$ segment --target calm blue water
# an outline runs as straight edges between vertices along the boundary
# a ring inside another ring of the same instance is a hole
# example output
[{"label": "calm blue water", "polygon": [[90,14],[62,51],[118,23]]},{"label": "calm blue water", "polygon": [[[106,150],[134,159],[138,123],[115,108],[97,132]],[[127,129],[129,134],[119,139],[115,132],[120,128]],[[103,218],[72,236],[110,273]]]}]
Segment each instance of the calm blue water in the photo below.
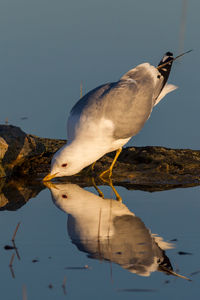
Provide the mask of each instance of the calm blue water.
[{"label": "calm blue water", "polygon": [[[162,272],[153,271],[147,276],[132,273],[119,264],[106,262],[101,258],[92,259],[87,257],[92,252],[81,252],[71,241],[75,236],[74,232],[76,228],[76,240],[82,230],[88,227],[87,216],[90,220],[92,215],[98,214],[98,210],[92,210],[97,201],[94,197],[88,208],[89,197],[82,197],[82,189],[78,192],[77,197],[65,199],[61,204],[57,198],[57,205],[63,208],[62,212],[55,206],[48,190],[42,191],[37,198],[32,199],[18,211],[12,212],[1,212],[1,287],[1,294],[4,299],[22,299],[22,286],[26,287],[28,299],[62,299],[66,297],[61,286],[65,276],[67,295],[72,299],[89,298],[87,299],[107,297],[121,299],[129,299],[133,297],[137,299],[166,299],[170,297],[187,299],[192,295],[199,293],[199,283],[200,273],[191,277],[192,273],[200,270],[199,257],[200,250],[199,235],[199,187],[191,189],[180,189],[152,194],[138,191],[128,191],[123,188],[117,188],[123,198],[123,202],[127,209],[143,222],[145,227],[150,230],[149,234],[153,233],[163,238],[164,241],[172,243],[174,248],[165,251],[175,272],[193,279],[192,282],[172,276],[166,275]],[[3,249],[5,244],[11,244],[11,238],[18,221],[22,221],[16,236],[16,243],[21,260],[14,258],[13,267],[15,278],[12,278],[11,272],[8,266],[14,250],[7,251]],[[68,211],[78,223],[79,211],[81,209],[83,222],[77,225],[69,219],[67,228],[67,215],[62,206],[67,206]],[[118,291],[125,289],[149,289],[154,291],[144,292],[128,292]],[[111,198],[112,194],[110,188],[105,188],[105,197]],[[129,228],[133,232],[127,237],[134,240],[136,229]],[[94,189],[90,188],[91,197],[97,194]],[[180,251],[189,253],[192,255],[178,255]],[[89,269],[69,269],[72,268],[82,268],[87,264]],[[103,244],[101,240],[99,245],[103,250]],[[32,263],[35,258],[39,262]],[[104,252],[100,250],[103,258]],[[53,288],[48,288],[51,283]],[[107,204],[109,200],[104,200]],[[113,215],[115,210],[113,205]]]},{"label": "calm blue water", "polygon": [[[26,132],[46,137],[59,138],[66,138],[66,119],[73,104],[78,100],[80,93],[80,83],[82,80],[84,93],[103,83],[116,80],[125,72],[139,63],[147,61],[156,64],[167,50],[173,51],[175,55],[179,54],[180,27],[183,1],[128,1],[97,1],[48,1],[2,0],[0,6],[0,58],[1,62],[0,75],[0,95],[1,101],[0,122],[19,126]],[[89,299],[133,299],[157,299],[180,298],[185,299],[198,297],[200,272],[191,277],[192,273],[200,270],[199,211],[199,187],[152,193],[137,191],[129,191],[123,188],[117,187],[128,210],[143,222],[146,228],[167,242],[175,239],[174,248],[165,251],[175,272],[190,278],[192,282],[172,276],[168,276],[161,272],[153,271],[147,277],[132,273],[118,263],[88,258],[89,253],[81,251],[70,240],[74,238],[67,227],[67,214],[54,205],[49,190],[43,190],[37,197],[30,200],[17,211],[0,211],[1,275],[1,297],[7,300],[22,299],[23,286],[27,293],[27,299],[79,299],[83,297]],[[199,16],[200,2],[192,0],[187,5],[185,29],[184,50],[194,49],[194,51],[182,58],[180,62],[175,63],[169,81],[179,86],[178,90],[168,95],[156,108],[142,131],[129,143],[136,145],[161,145],[166,147],[199,149],[199,118],[200,104],[198,95],[200,62],[199,57],[200,42],[199,35]],[[6,251],[3,246],[11,244],[10,240],[18,221],[22,221],[15,240],[21,260],[15,255],[13,263],[14,279],[8,266],[14,250]],[[112,198],[113,194],[109,187],[103,188],[105,198]],[[66,276],[66,296],[61,285]],[[83,267],[89,265],[88,269],[70,269],[70,267]],[[87,188],[93,195],[98,193],[92,188]],[[178,255],[180,251],[192,254]],[[39,261],[33,263],[34,258]]]},{"label": "calm blue water", "polygon": [[[22,0],[2,0],[0,6],[0,26],[1,30],[0,43],[0,56],[1,62],[0,75],[1,89],[0,87],[1,109],[0,121],[5,122],[6,118],[12,124],[21,126],[25,131],[36,135],[60,138],[66,138],[66,119],[73,104],[78,100],[80,93],[80,84],[82,80],[84,93],[103,83],[116,80],[131,68],[146,61],[156,64],[168,49],[179,55],[179,47],[182,1],[166,1],[155,0],[149,1],[105,1],[79,0],[71,1],[33,0],[28,1]],[[188,2],[185,30],[184,50],[194,49],[194,51],[182,58],[180,62],[175,63],[169,81],[177,85],[179,89],[169,95],[156,107],[152,116],[142,131],[134,140],[134,145],[162,145],[172,147],[186,147],[199,149],[198,118],[200,107],[198,96],[199,74],[200,63],[199,56],[200,41],[199,36],[199,16],[200,2],[192,0]],[[27,120],[20,119],[28,116]]]}]

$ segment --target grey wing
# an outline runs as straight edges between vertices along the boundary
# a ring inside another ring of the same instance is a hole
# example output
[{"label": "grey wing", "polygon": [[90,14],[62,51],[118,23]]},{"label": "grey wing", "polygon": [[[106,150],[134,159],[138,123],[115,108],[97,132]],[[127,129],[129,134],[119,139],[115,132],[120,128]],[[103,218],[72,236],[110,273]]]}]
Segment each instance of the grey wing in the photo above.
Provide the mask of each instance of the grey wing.
[{"label": "grey wing", "polygon": [[103,85],[102,85],[92,90],[82,97],[73,107],[71,111],[72,116],[73,115],[77,114],[80,115],[87,107],[93,105],[91,104],[97,101],[101,98],[103,93],[104,93],[109,89],[112,84],[113,83],[108,83]]},{"label": "grey wing", "polygon": [[113,134],[115,139],[125,139],[133,136],[137,134],[142,128],[149,117],[151,113],[153,106],[153,85],[151,77],[147,76],[139,81],[129,80],[127,81],[121,80],[113,87],[105,97],[104,101],[105,105],[105,117],[109,119],[113,122],[114,126],[114,130]]},{"label": "grey wing", "polygon": [[68,139],[73,139],[76,134],[76,132],[79,127],[81,119],[84,116],[88,118],[93,119],[100,118],[102,114],[103,109],[101,100],[103,99],[102,95],[108,90],[109,90],[113,83],[107,83],[96,88],[89,92],[80,99],[73,107],[70,113],[70,115],[68,119],[67,126]]},{"label": "grey wing", "polygon": [[135,135],[139,132],[150,115],[153,107],[153,100],[154,86],[152,76],[146,72],[146,68],[141,68],[137,69],[134,69],[132,78],[122,78],[117,82],[106,84],[99,87],[91,91],[78,101],[72,109],[68,122],[68,138],[73,139],[79,127],[81,118],[84,116],[88,120],[96,121],[102,118],[112,121],[114,126],[113,137],[116,139],[125,139]]}]

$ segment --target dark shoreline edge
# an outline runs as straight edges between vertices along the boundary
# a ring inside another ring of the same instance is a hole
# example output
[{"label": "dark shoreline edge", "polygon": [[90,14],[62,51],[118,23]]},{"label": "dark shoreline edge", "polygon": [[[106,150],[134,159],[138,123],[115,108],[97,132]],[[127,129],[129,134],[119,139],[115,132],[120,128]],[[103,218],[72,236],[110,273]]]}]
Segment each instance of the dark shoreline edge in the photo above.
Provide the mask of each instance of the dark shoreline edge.
[{"label": "dark shoreline edge", "polygon": [[[150,192],[164,190],[173,188],[195,186],[200,184],[200,151],[188,149],[173,149],[156,146],[147,146],[145,147],[128,147],[123,149],[113,170],[112,180],[114,185],[124,186],[129,189],[136,189],[145,190]],[[42,138],[23,132],[20,128],[12,125],[0,125],[0,178],[6,177],[6,182],[13,180],[32,182],[39,182],[44,175],[49,172],[51,159],[55,152],[67,142],[64,140]],[[77,175],[62,179],[62,181],[76,183],[83,187],[92,185],[90,178],[93,176],[97,184],[105,184],[99,179],[99,174],[104,170],[108,168],[112,161],[115,153],[109,153],[102,158],[97,162],[93,173],[89,172],[87,167]]]}]

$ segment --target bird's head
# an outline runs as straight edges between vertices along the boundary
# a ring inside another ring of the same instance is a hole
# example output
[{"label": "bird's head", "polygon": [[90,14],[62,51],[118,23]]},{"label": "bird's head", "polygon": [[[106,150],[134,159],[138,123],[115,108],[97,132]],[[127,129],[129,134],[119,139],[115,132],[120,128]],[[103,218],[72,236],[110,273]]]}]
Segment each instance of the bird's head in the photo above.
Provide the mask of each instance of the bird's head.
[{"label": "bird's head", "polygon": [[64,145],[61,149],[56,152],[53,157],[51,163],[51,169],[50,173],[46,176],[44,177],[43,181],[48,181],[56,177],[72,176],[72,175],[76,174],[82,170],[83,168],[81,157],[77,153],[72,151],[68,145]]}]

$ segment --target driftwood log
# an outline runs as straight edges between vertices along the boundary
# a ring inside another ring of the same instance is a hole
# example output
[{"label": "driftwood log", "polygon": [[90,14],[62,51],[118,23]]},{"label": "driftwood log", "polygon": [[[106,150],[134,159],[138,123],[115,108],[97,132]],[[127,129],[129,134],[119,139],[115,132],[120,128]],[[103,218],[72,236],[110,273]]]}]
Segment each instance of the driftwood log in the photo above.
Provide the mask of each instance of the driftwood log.
[{"label": "driftwood log", "polygon": [[[41,138],[24,132],[18,127],[10,125],[0,125],[0,199],[5,205],[9,205],[9,199],[14,198],[18,195],[19,201],[15,201],[15,206],[20,206],[30,198],[36,196],[44,187],[41,179],[49,172],[51,159],[53,155],[67,141],[53,139]],[[131,147],[124,148],[117,161],[113,171],[112,181],[114,185],[123,186],[129,189],[138,189],[152,192],[181,187],[188,187],[200,184],[200,151],[187,149],[170,149],[162,147]],[[99,179],[99,175],[102,171],[108,168],[112,161],[115,153],[109,153],[99,160],[96,164],[92,174],[88,168],[86,168],[78,174],[70,177],[63,178],[62,181],[76,183],[83,187],[92,185],[92,177],[94,178],[97,185],[107,184]]]}]

